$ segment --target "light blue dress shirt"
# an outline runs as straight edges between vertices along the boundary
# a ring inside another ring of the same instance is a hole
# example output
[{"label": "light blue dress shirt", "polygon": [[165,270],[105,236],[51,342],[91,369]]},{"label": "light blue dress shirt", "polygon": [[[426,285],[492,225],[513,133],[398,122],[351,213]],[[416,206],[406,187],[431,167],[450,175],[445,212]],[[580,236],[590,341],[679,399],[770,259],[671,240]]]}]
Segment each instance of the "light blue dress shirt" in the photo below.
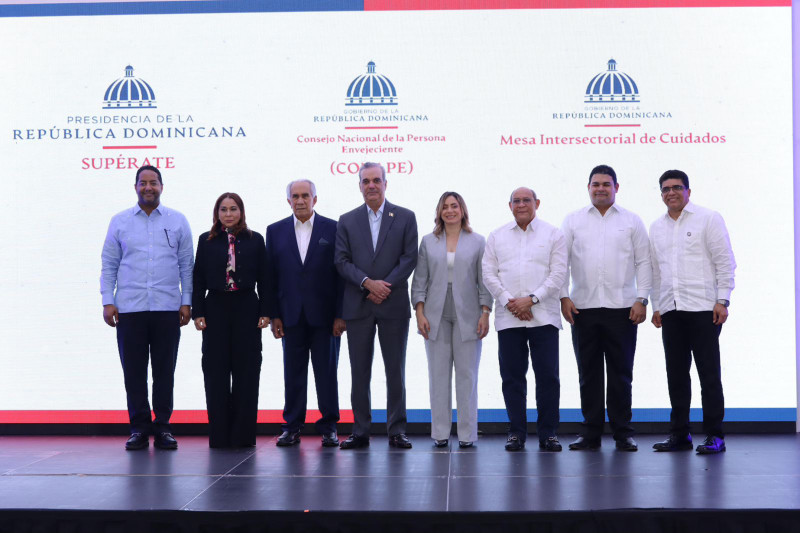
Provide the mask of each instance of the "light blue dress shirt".
[{"label": "light blue dress shirt", "polygon": [[378,210],[377,213],[367,206],[368,217],[373,245],[373,253],[376,249],[385,203],[385,198]]},{"label": "light blue dress shirt", "polygon": [[188,222],[183,214],[160,204],[149,216],[137,205],[114,216],[110,223],[102,252],[101,292],[103,305],[115,304],[120,313],[148,311],[177,311],[181,305],[191,305],[192,287],[192,273],[194,260],[192,236]]}]

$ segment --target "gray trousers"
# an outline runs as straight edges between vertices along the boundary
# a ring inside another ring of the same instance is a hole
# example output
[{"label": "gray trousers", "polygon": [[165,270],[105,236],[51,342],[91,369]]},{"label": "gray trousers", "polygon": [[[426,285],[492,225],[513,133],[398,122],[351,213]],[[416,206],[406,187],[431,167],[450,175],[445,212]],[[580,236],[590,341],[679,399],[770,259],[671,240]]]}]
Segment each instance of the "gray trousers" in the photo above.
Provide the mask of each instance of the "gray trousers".
[{"label": "gray trousers", "polygon": [[354,418],[353,435],[369,438],[372,419],[370,385],[374,354],[375,334],[377,329],[385,370],[387,389],[387,431],[390,436],[406,432],[407,417],[406,412],[405,367],[409,322],[409,318],[386,319],[371,316],[361,319],[347,320],[347,336],[352,378],[351,401]]},{"label": "gray trousers", "polygon": [[442,441],[450,436],[452,425],[452,373],[455,365],[456,400],[458,412],[457,421],[457,431],[459,441],[477,442],[477,382],[482,340],[463,341],[456,317],[455,308],[451,288],[449,287],[436,340],[427,340],[425,344],[428,361],[432,424],[431,438]]}]

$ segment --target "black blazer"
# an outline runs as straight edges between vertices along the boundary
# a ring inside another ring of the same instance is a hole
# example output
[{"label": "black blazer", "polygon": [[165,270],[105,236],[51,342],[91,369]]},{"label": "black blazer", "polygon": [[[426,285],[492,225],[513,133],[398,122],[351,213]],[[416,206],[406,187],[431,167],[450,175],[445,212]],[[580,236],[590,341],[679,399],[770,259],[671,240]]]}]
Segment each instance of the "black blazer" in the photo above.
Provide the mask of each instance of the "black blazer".
[{"label": "black blazer", "polygon": [[[376,249],[373,248],[366,204],[342,215],[338,222],[335,256],[336,266],[345,283],[343,306],[343,319],[348,320],[364,318],[371,315],[380,318],[408,318],[412,315],[408,291],[408,279],[416,265],[418,253],[418,235],[415,214],[411,211],[386,201],[379,231]],[[391,295],[378,306],[366,300],[366,292],[359,286],[365,277],[375,280],[383,280],[391,284]]]},{"label": "black blazer", "polygon": [[334,251],[337,222],[316,213],[305,261],[301,262],[294,226],[294,215],[268,226],[266,236],[270,288],[269,293],[271,300],[269,317],[281,319],[285,328],[295,326],[299,322],[301,310],[311,327],[332,327],[334,319],[342,317],[342,301],[343,283],[334,265]]},{"label": "black blazer", "polygon": [[[210,241],[208,240],[209,232],[205,232],[199,237],[193,274],[192,318],[205,317],[205,298],[207,290],[225,291],[228,244],[227,233],[223,232]],[[233,277],[240,290],[257,288],[260,300],[259,316],[268,316],[268,299],[265,294],[268,290],[266,250],[264,239],[259,233],[241,231],[235,243],[236,257],[236,270]]]}]

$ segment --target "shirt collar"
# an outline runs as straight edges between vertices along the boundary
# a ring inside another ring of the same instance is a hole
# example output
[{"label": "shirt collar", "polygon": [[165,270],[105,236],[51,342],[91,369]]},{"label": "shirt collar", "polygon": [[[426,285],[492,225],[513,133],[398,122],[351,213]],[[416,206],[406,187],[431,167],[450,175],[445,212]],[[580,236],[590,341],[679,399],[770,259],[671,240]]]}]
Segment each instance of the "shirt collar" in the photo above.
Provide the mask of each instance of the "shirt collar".
[{"label": "shirt collar", "polygon": [[[518,225],[515,220],[508,223],[505,227],[506,229],[511,230],[517,229],[520,231],[524,231]],[[525,231],[534,231],[538,223],[538,219],[534,217],[527,227]]]},{"label": "shirt collar", "polygon": [[[315,217],[315,213],[313,210],[311,217],[305,222],[308,223],[313,228],[314,221]],[[292,216],[294,221],[294,226],[298,228],[298,225],[302,225],[305,223],[300,222],[298,218],[293,214]]]},{"label": "shirt collar", "polygon": [[376,214],[369,206],[365,204],[368,214],[369,215],[371,214],[376,217],[381,216],[382,216],[386,202],[385,197],[383,201]]},{"label": "shirt collar", "polygon": [[[584,209],[588,213],[595,212],[600,215],[599,211],[594,205],[590,204]],[[612,211],[619,212],[620,210],[619,206],[618,208],[616,201],[615,203],[611,205],[607,211],[614,210]]]},{"label": "shirt collar", "polygon": [[[163,205],[164,204],[159,203],[159,205],[155,208],[153,212],[156,212],[161,216],[165,215],[166,209]],[[134,206],[133,210],[133,214],[136,215],[140,212],[144,213],[143,209],[142,209],[138,203]]]},{"label": "shirt collar", "polygon": [[[694,205],[691,201],[687,202],[687,203],[682,210],[681,215],[679,215],[679,219],[683,217],[683,212],[687,212],[692,214],[696,213],[696,209]],[[666,219],[673,220],[670,216],[668,211],[664,213],[665,220]]]}]

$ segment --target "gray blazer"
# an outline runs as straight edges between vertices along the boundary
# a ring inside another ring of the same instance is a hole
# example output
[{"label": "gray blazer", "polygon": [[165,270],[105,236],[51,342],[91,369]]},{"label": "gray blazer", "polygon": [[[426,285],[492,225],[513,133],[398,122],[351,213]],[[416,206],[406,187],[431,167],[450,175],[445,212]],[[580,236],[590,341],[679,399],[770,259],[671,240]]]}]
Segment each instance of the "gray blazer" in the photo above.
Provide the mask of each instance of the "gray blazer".
[{"label": "gray blazer", "polygon": [[[373,248],[366,203],[340,217],[337,228],[334,262],[339,273],[345,282],[342,319],[349,320],[365,318],[372,315],[378,318],[410,318],[410,307],[408,289],[408,280],[417,262],[418,233],[415,215],[409,210],[386,201],[379,231],[376,249]],[[391,295],[378,306],[366,300],[367,292],[360,287],[365,276],[375,280],[383,280],[391,284]]]},{"label": "gray blazer", "polygon": [[[492,307],[493,298],[482,282],[482,260],[485,248],[485,238],[477,233],[468,233],[462,230],[460,234],[456,251],[452,286],[458,324],[463,341],[478,339],[476,330],[481,313],[481,306]],[[439,238],[432,233],[423,237],[419,252],[417,267],[414,273],[411,290],[412,303],[415,307],[418,302],[425,302],[424,313],[430,325],[429,339],[436,340],[446,297],[448,281],[447,252],[446,238],[443,233]]]}]

